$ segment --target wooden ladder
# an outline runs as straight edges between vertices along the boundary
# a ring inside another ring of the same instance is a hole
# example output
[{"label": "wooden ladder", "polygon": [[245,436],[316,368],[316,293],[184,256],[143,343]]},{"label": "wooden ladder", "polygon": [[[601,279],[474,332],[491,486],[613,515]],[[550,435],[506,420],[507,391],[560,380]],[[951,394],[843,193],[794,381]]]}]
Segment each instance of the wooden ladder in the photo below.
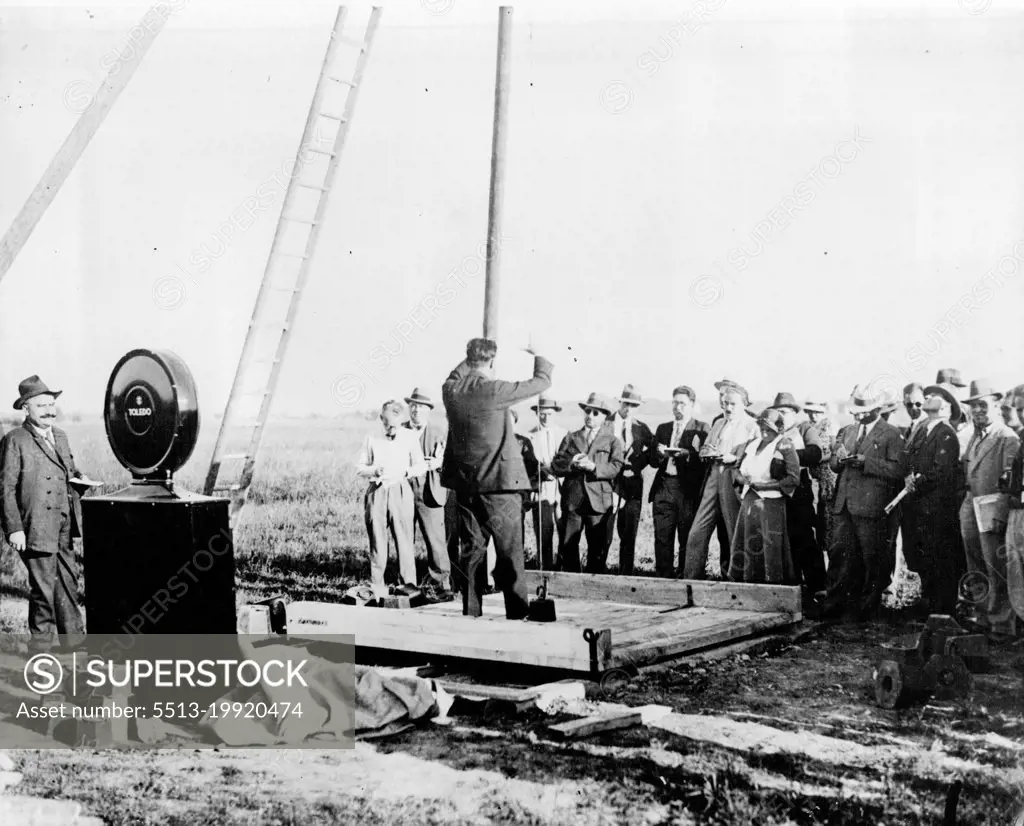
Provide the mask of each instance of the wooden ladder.
[{"label": "wooden ladder", "polygon": [[[256,458],[279,378],[281,369],[322,226],[328,199],[351,123],[361,82],[382,10],[374,6],[361,41],[342,35],[348,9],[339,7],[287,190],[259,291],[205,483],[204,494],[229,497],[232,523],[245,503],[253,478]],[[340,56],[345,45],[349,60]]]}]

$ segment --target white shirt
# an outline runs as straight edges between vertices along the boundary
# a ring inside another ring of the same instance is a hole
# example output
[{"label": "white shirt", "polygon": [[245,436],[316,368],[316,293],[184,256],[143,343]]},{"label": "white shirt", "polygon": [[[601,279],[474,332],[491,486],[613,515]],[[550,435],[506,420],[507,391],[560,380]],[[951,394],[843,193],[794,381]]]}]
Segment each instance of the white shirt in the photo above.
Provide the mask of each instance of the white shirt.
[{"label": "white shirt", "polygon": [[924,426],[926,429],[926,436],[930,434],[935,427],[936,426],[943,421],[941,418],[936,418],[932,419],[930,418],[925,421]]},{"label": "white shirt", "polygon": [[[533,446],[536,458],[541,464],[550,465],[568,431],[554,424],[546,427],[538,426],[531,430],[528,436]],[[557,479],[542,481],[540,491],[540,497],[544,502],[554,503],[558,501],[559,485]]]},{"label": "white shirt", "polygon": [[55,449],[55,438],[52,426],[46,427],[38,426],[34,424],[29,425],[46,441]]},{"label": "white shirt", "polygon": [[616,435],[624,445],[624,449],[628,451],[632,442],[633,417],[622,418],[617,415],[616,420],[617,430]]},{"label": "white shirt", "polygon": [[[389,439],[382,433],[367,435],[357,461],[357,475],[368,478],[373,485],[378,484],[385,487],[401,483],[407,478],[425,474],[427,469],[420,442],[419,431],[399,426],[396,430],[394,440]],[[375,471],[377,467],[383,468],[383,476],[375,478]]]}]

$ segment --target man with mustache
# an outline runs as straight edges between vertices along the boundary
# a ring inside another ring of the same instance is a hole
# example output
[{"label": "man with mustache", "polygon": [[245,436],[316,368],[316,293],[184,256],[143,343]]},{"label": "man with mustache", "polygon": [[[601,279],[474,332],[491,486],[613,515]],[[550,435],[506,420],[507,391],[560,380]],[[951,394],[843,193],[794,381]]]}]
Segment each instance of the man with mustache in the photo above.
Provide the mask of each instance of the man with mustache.
[{"label": "man with mustache", "polygon": [[51,391],[37,374],[22,381],[13,409],[27,411],[24,424],[5,435],[0,462],[0,520],[9,544],[19,553],[27,569],[29,584],[29,627],[35,647],[46,648],[56,642],[54,635],[82,635],[84,631],[78,600],[78,570],[72,546],[72,538],[81,535],[81,510],[78,491],[72,486],[81,475],[76,466],[66,433],[54,425],[57,398],[62,391]]}]

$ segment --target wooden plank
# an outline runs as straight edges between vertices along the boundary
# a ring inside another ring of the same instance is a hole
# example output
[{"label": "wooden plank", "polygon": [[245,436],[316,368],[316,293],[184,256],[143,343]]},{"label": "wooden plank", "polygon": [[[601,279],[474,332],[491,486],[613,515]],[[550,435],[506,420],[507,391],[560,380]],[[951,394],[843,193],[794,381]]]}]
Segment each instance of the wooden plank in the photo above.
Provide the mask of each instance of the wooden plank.
[{"label": "wooden plank", "polygon": [[615,647],[613,655],[614,666],[638,665],[720,644],[738,638],[748,636],[773,628],[793,624],[792,616],[785,613],[767,614],[750,611],[746,616],[722,621],[716,624],[696,628],[692,631],[666,635],[658,639]]},{"label": "wooden plank", "polygon": [[[737,620],[736,612],[728,611],[724,609],[700,609],[688,608],[675,615],[658,615],[658,619],[652,619],[645,624],[633,625],[629,628],[613,628],[613,640],[616,648],[628,647],[638,643],[661,639],[667,639]],[[760,616],[754,612],[742,612],[742,616]]]},{"label": "wooden plank", "polygon": [[[394,610],[312,602],[297,602],[287,605],[287,631],[290,637],[313,638],[328,634],[350,634],[355,636],[357,646],[457,657],[587,671],[591,669],[590,645],[583,639],[581,628],[561,623],[528,623],[516,621],[491,621],[419,610]],[[611,660],[611,639],[605,629],[598,643],[598,668],[606,668]]]},{"label": "wooden plank", "polygon": [[[799,586],[764,585],[710,581],[665,579],[654,577],[632,577],[544,572],[543,576],[548,578],[549,596],[565,598],[626,603],[708,607],[770,612],[784,612],[799,615],[801,611],[801,592]],[[526,571],[527,589],[532,590],[541,584],[541,573],[536,571]]]},{"label": "wooden plank", "polygon": [[542,583],[542,578],[548,578],[548,597],[619,603],[682,606],[691,604],[689,585],[686,581],[646,577],[632,577],[554,572],[526,571],[527,590],[533,593]]},{"label": "wooden plank", "polygon": [[46,170],[0,242],[0,281],[4,277],[40,220],[61,189],[73,169],[139,66],[172,12],[166,4],[158,3],[147,11],[140,22],[129,33],[129,41],[119,52],[105,79],[93,95],[79,87],[80,99],[68,100],[65,89],[65,105],[80,115]]},{"label": "wooden plank", "polygon": [[587,736],[597,733],[630,727],[642,724],[642,714],[638,711],[631,711],[610,715],[589,717],[560,724],[549,726],[548,731],[558,739],[573,739]]}]

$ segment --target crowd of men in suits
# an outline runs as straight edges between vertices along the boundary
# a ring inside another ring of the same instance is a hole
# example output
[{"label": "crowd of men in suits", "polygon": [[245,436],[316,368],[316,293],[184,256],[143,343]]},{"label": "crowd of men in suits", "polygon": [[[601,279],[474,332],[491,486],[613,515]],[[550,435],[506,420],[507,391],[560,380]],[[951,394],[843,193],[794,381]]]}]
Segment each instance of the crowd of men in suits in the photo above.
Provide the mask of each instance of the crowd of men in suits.
[{"label": "crowd of men in suits", "polygon": [[[393,400],[383,406],[384,433],[367,438],[357,471],[370,480],[365,506],[374,590],[383,593],[388,533],[397,547],[402,580],[414,583],[413,535],[418,529],[428,549],[428,598],[446,600],[461,590],[464,614],[480,616],[490,574],[505,599],[506,617],[520,620],[528,615],[524,573],[525,514],[531,512],[539,564],[545,569],[604,574],[613,537],[619,535],[619,575],[634,574],[637,535],[644,503],[644,470],[655,469],[647,498],[652,506],[656,575],[700,580],[712,572],[735,580],[800,584],[826,617],[848,620],[875,618],[895,573],[897,536],[901,532],[906,566],[922,578],[920,610],[956,614],[998,642],[1014,638],[1024,617],[1024,507],[1020,445],[1024,387],[1003,394],[979,378],[962,400],[959,371],[941,370],[933,386],[907,385],[903,402],[911,423],[900,429],[887,421],[900,404],[855,387],[848,407],[855,422],[835,432],[824,402],[798,403],[791,393],[780,392],[764,412],[751,411],[749,394],[740,382],[726,378],[715,384],[721,413],[710,423],[695,418],[696,391],[683,384],[672,390],[672,420],[652,430],[635,416],[644,399],[629,383],[615,401],[596,392],[580,403],[582,427],[567,433],[552,420],[563,409],[549,394],[553,364],[535,353],[533,377],[513,383],[495,378],[496,342],[474,338],[441,389],[447,427],[429,421],[435,402],[419,388],[406,398],[410,420],[401,424],[402,404]],[[538,423],[525,434],[517,434],[513,406],[532,399]],[[720,559],[708,561],[709,540],[718,533]]]}]

